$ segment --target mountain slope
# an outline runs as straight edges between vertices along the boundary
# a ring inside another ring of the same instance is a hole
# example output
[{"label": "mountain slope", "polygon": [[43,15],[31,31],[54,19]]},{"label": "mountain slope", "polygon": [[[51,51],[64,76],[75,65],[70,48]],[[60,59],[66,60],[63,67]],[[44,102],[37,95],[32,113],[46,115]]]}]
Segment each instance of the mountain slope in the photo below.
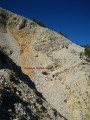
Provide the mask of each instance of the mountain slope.
[{"label": "mountain slope", "polygon": [[34,83],[23,73],[22,72],[19,67],[1,50],[0,51],[0,65],[3,65],[1,66],[0,67],[0,120],[51,120],[49,119],[56,120],[67,120],[62,116],[45,101],[40,94],[40,92],[39,94],[34,86]]},{"label": "mountain slope", "polygon": [[84,48],[74,44],[62,35],[47,28],[43,28],[33,21],[18,15],[12,13],[0,8],[0,45],[6,47],[5,50],[6,52],[8,48],[10,58],[18,65],[20,65],[22,70],[35,84],[38,91],[42,93],[44,97],[47,101],[49,103],[63,116],[69,120],[89,120],[90,118],[90,87],[90,62],[86,61],[86,56],[82,55],[81,57],[80,54],[84,52]]}]

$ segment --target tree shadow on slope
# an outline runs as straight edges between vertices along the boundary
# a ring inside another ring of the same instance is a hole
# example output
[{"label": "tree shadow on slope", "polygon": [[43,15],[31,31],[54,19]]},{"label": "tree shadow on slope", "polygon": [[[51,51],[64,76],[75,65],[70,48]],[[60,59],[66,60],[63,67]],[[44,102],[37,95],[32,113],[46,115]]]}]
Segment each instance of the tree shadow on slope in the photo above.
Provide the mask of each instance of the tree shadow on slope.
[{"label": "tree shadow on slope", "polygon": [[35,90],[36,95],[44,99],[45,101],[45,99],[42,95],[41,93],[36,90],[36,87],[34,83],[27,75],[22,72],[21,67],[16,65],[12,60],[12,59],[7,56],[9,55],[7,55],[2,51],[0,49],[0,68],[3,69],[7,69],[12,70],[16,73],[20,80],[22,80],[26,85],[27,83],[28,88],[29,86],[30,88]]}]

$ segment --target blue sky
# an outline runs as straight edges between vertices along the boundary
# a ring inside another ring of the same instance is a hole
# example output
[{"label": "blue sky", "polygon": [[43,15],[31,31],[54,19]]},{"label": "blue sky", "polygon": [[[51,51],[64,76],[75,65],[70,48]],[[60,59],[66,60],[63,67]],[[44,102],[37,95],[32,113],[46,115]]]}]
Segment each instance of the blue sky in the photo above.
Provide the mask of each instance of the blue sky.
[{"label": "blue sky", "polygon": [[48,27],[56,31],[60,31],[68,37],[72,42],[77,43],[81,45],[85,44],[89,44],[90,46],[90,0],[0,0],[0,6],[15,13],[25,16],[29,18],[34,18],[42,22]]}]

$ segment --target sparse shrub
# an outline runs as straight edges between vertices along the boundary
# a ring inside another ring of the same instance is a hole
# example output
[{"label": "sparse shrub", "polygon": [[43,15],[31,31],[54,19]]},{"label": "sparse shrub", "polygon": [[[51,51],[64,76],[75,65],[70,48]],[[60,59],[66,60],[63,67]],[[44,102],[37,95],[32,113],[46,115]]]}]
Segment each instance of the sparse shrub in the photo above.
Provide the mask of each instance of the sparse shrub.
[{"label": "sparse shrub", "polygon": [[43,103],[43,101],[42,100],[37,98],[36,101],[38,104],[42,105]]},{"label": "sparse shrub", "polygon": [[32,19],[32,20],[42,27],[46,27],[42,22],[35,20],[37,19]]},{"label": "sparse shrub", "polygon": [[10,49],[10,56],[13,52],[12,49],[11,51]]},{"label": "sparse shrub", "polygon": [[80,52],[80,58],[84,57],[83,56],[83,52]]},{"label": "sparse shrub", "polygon": [[90,46],[89,46],[85,48],[85,55],[89,57],[90,59]]},{"label": "sparse shrub", "polygon": [[58,33],[63,36],[67,38],[67,36],[61,32],[59,31]]},{"label": "sparse shrub", "polygon": [[46,71],[42,71],[42,74],[44,75],[48,75],[50,74]]},{"label": "sparse shrub", "polygon": [[48,64],[47,69],[53,71],[54,70],[54,66],[53,65],[49,65]]},{"label": "sparse shrub", "polygon": [[47,110],[44,106],[41,106],[41,109],[44,113],[48,111]]},{"label": "sparse shrub", "polygon": [[37,20],[37,24],[38,24],[43,27],[45,27],[45,26],[42,22],[38,21]]},{"label": "sparse shrub", "polygon": [[85,50],[84,55],[88,57],[89,59],[90,57],[90,46],[88,45],[83,45],[85,46],[81,46],[85,48]]},{"label": "sparse shrub", "polygon": [[14,15],[13,20],[17,20],[17,16],[16,18]]},{"label": "sparse shrub", "polygon": [[66,49],[68,49],[68,46],[66,46]]}]

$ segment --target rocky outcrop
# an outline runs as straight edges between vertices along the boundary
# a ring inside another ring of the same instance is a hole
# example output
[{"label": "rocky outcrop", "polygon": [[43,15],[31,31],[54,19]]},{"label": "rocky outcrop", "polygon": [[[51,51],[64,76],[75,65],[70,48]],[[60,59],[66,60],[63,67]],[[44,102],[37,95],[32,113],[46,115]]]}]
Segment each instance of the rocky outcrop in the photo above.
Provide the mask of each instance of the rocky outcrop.
[{"label": "rocky outcrop", "polygon": [[56,120],[66,120],[66,118],[65,118],[58,113],[55,109],[51,107],[52,106],[45,101],[45,100],[36,89],[33,82],[25,75],[24,74],[16,64],[1,50],[0,51],[0,65],[3,65],[1,66],[0,67],[0,120],[45,120],[51,120],[49,119]]},{"label": "rocky outcrop", "polygon": [[[62,35],[47,28],[43,28],[33,21],[18,15],[9,12],[1,8],[0,11],[5,11],[4,13],[8,17],[2,17],[2,14],[0,20],[7,18],[5,21],[7,21],[5,25],[1,22],[0,31],[0,45],[4,48],[4,52],[16,63],[16,65],[22,66],[21,67],[22,72],[26,75],[32,80],[35,85],[37,89],[43,96],[49,104],[58,111],[57,113],[59,117],[58,120],[62,119],[75,120],[89,120],[90,118],[90,102],[89,104],[90,98],[89,96],[90,92],[90,62],[89,62],[84,54],[83,54],[81,58],[81,53],[84,53],[84,48],[77,45],[68,40],[67,38]],[[59,113],[64,117],[60,118]],[[23,106],[19,104],[15,106]],[[51,119],[55,119],[58,117],[55,117]],[[17,73],[18,74],[19,73],[15,71],[15,73]],[[27,86],[30,83],[28,82]],[[46,114],[43,118],[45,118]],[[9,52],[6,51],[8,50]]]},{"label": "rocky outcrop", "polygon": [[1,70],[0,71],[0,119],[3,120],[15,120],[13,119],[20,120],[45,120],[51,120],[49,119],[56,120],[61,119],[66,120],[65,118],[58,113],[55,109],[51,108],[49,104],[42,99],[38,97],[32,89],[31,89],[24,83],[20,80],[19,79],[12,71],[4,69],[3,69]]}]

